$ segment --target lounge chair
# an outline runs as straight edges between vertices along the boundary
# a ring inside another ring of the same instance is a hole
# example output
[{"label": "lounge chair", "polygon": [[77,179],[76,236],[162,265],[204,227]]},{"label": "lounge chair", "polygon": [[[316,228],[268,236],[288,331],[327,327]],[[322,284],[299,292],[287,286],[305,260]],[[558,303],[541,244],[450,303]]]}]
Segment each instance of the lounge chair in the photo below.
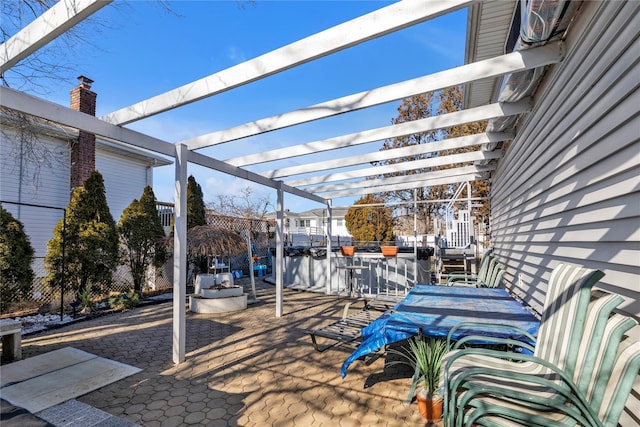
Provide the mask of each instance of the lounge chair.
[{"label": "lounge chair", "polygon": [[[349,310],[354,302],[347,303],[344,308],[342,318],[339,320],[317,329],[307,331],[311,338],[315,350],[321,352],[342,343],[356,348],[362,336],[361,333],[362,328],[366,327],[379,317],[382,313],[397,303],[402,298],[382,295],[364,303],[366,304],[363,309],[353,314],[348,314]],[[328,339],[336,342],[321,346],[318,344],[317,337]]]}]

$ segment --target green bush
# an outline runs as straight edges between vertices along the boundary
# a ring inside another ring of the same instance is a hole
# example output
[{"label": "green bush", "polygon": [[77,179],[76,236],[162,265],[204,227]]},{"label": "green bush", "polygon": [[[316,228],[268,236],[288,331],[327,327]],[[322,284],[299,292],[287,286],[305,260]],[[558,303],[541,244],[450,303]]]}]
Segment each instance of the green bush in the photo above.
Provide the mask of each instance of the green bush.
[{"label": "green bush", "polygon": [[94,285],[100,288],[111,283],[113,273],[118,263],[118,236],[115,223],[108,207],[103,178],[99,172],[94,171],[81,187],[75,188],[66,211],[66,228],[61,219],[54,229],[54,236],[47,244],[47,254],[44,262],[48,273],[46,281],[49,285],[59,288],[62,281],[62,253],[63,231],[66,235],[65,242],[64,277],[66,287],[72,290],[76,299],[80,299],[81,295]]},{"label": "green bush", "polygon": [[134,290],[129,290],[128,292],[120,293],[111,293],[108,299],[108,304],[110,308],[119,309],[130,309],[136,307],[140,302],[140,297],[138,293]]},{"label": "green bush", "polygon": [[34,251],[26,234],[22,223],[14,218],[10,213],[0,206],[0,312],[4,311],[10,302],[25,299],[29,297],[33,288],[34,273],[31,267]]}]

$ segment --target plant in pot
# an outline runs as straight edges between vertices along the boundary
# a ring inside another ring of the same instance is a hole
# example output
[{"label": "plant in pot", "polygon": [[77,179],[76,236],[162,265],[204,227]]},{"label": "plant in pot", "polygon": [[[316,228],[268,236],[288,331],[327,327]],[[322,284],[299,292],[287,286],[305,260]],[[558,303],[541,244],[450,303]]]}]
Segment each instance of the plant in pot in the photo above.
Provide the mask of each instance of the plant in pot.
[{"label": "plant in pot", "polygon": [[411,387],[407,401],[409,403],[415,394],[421,416],[432,423],[438,421],[442,418],[443,398],[438,392],[442,359],[447,352],[446,341],[439,339],[417,336],[408,340],[409,348],[403,348],[399,350],[389,350],[400,356],[403,360],[391,362],[391,364],[398,363],[410,365],[414,370]]}]

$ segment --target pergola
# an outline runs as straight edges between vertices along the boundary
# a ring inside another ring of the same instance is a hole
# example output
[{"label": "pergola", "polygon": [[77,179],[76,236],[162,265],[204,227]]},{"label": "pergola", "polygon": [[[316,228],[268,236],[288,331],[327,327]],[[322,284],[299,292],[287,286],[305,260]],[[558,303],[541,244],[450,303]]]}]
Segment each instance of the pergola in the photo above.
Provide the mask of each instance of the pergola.
[{"label": "pergola", "polygon": [[[563,59],[562,43],[556,42],[526,50],[503,54],[503,43],[508,32],[516,2],[485,1],[459,0],[436,1],[402,0],[393,4],[290,44],[250,60],[98,118],[90,116],[0,85],[2,105],[11,109],[175,158],[174,314],[173,361],[178,364],[185,359],[186,206],[187,164],[192,163],[254,182],[277,190],[276,266],[276,316],[283,315],[283,237],[284,193],[293,194],[325,205],[330,218],[333,199],[434,185],[451,184],[487,178],[503,154],[497,143],[513,139],[513,131],[488,132],[426,144],[382,151],[373,146],[367,155],[341,156],[340,149],[400,136],[479,121],[525,114],[533,108],[528,98],[513,102],[490,102],[504,75],[556,63]],[[495,17],[484,29],[487,39],[473,37],[476,50],[482,43],[488,49],[484,59],[441,72],[368,90],[182,141],[174,144],[130,129],[125,126],[155,114],[184,106],[385,35],[465,7],[472,7],[469,17],[469,30],[480,35],[477,27],[486,18]],[[263,152],[249,152],[243,156],[222,160],[200,153],[199,149],[391,102],[455,85],[466,85],[468,93],[484,93],[484,99],[466,99],[467,108],[462,111],[390,126],[368,129],[353,133]],[[0,73],[5,71],[74,25],[108,4],[110,0],[66,0],[60,2],[1,46]],[[259,173],[250,171],[247,166],[321,153],[333,149],[333,159],[274,169]],[[402,158],[464,147],[474,147],[475,151],[372,167],[371,162]],[[451,166],[444,171],[408,174],[401,177],[379,178],[385,174],[411,171],[435,166]],[[334,171],[345,166],[354,166],[349,172]]]}]

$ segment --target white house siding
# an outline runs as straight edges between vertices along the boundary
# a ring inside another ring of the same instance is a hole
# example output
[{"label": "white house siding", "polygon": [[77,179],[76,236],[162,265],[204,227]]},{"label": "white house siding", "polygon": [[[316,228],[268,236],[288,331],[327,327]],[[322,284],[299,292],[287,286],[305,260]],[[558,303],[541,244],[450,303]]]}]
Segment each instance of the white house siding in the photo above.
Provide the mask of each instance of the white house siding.
[{"label": "white house siding", "polygon": [[[624,2],[587,2],[567,41],[567,58],[548,74],[535,99],[536,109],[524,121],[492,179],[492,236],[496,253],[507,266],[507,280],[515,293],[522,295],[540,310],[551,271],[560,261],[602,270],[606,275],[597,286],[624,296],[626,300],[621,310],[640,318],[640,167],[640,132],[639,107],[640,67],[638,63],[640,20],[640,1]],[[639,378],[620,425],[637,425],[640,419],[633,415],[640,413],[638,398],[640,387]],[[637,327],[631,335],[640,336]]]},{"label": "white house siding", "polygon": [[28,206],[20,206],[10,203],[3,203],[3,207],[12,213],[14,217],[22,222],[33,246],[36,257],[44,257],[46,253],[46,244],[53,236],[53,229],[63,215],[63,210],[54,208],[66,208],[69,202],[69,151],[66,143],[57,138],[44,135],[39,136],[40,142],[48,147],[48,154],[37,168],[35,164],[25,161],[20,163],[20,145],[16,143],[19,138],[10,138],[10,130],[4,128],[2,136],[2,142],[0,146],[1,159],[0,164],[0,201],[48,206],[53,208],[43,208]]},{"label": "white house siding", "polygon": [[96,152],[96,168],[103,176],[105,184],[107,200],[112,215],[117,223],[123,211],[135,198],[139,200],[146,185],[152,185],[152,175],[149,171],[149,167],[141,162],[139,158],[120,154],[102,149]]}]

